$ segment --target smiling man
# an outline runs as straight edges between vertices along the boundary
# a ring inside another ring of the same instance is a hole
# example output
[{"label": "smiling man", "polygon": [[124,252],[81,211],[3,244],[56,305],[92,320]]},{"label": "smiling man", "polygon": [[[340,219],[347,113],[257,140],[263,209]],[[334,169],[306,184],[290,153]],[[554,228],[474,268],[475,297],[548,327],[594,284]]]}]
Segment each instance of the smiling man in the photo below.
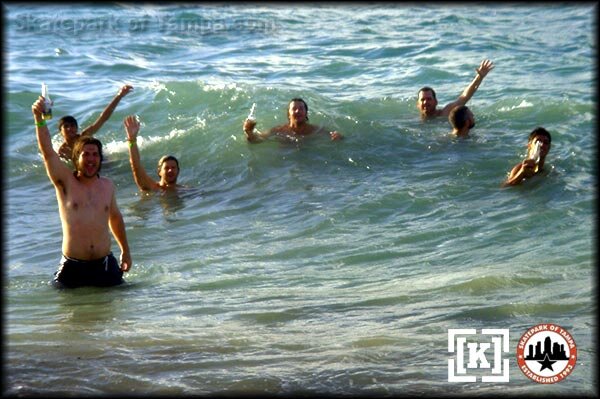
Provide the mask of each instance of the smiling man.
[{"label": "smiling man", "polygon": [[248,141],[252,143],[262,142],[267,138],[273,135],[283,139],[295,142],[304,137],[315,134],[328,134],[332,141],[339,140],[343,138],[342,134],[336,131],[331,131],[321,126],[313,125],[308,122],[308,106],[304,100],[300,98],[293,98],[289,103],[287,112],[288,124],[280,125],[272,128],[265,132],[261,132],[255,129],[256,122],[251,120],[246,119],[243,126],[243,130]]},{"label": "smiling man", "polygon": [[177,158],[171,155],[166,155],[160,158],[157,167],[157,173],[159,177],[159,182],[150,177],[141,163],[141,159],[137,143],[137,137],[140,127],[140,123],[138,119],[135,115],[130,115],[125,118],[124,123],[129,149],[129,158],[131,167],[135,182],[140,190],[145,191],[173,190],[182,186],[176,183],[180,170]]},{"label": "smiling man", "polygon": [[[74,172],[62,162],[52,146],[49,130],[42,116],[44,105],[44,98],[40,96],[32,106],[38,144],[48,176],[55,188],[63,234],[62,249],[62,257],[59,268],[52,282],[57,288],[71,288],[83,286],[111,286],[123,283],[122,274],[130,269],[132,262],[122,215],[118,208],[115,195],[115,188],[111,180],[99,175],[103,158],[101,141],[89,136],[79,138],[74,144],[72,160],[75,167]],[[120,264],[111,251],[111,231],[121,250]]]}]

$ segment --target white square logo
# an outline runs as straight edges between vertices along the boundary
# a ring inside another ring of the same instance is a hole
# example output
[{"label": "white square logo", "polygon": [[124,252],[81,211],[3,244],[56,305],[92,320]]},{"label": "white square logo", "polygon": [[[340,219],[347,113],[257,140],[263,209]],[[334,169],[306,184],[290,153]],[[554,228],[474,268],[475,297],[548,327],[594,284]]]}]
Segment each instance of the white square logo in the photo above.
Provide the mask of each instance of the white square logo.
[{"label": "white square logo", "polygon": [[502,359],[502,353],[509,354],[509,329],[484,329],[478,334],[475,329],[448,329],[448,352],[455,355],[448,360],[448,382],[477,382],[477,375],[481,375],[481,382],[509,382],[509,359]]}]

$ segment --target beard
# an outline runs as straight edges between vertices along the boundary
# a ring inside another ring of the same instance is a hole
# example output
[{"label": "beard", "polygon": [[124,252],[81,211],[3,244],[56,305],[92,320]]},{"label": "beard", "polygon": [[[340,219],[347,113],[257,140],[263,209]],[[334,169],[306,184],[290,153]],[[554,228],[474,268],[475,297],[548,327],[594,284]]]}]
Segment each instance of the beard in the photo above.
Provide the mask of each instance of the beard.
[{"label": "beard", "polygon": [[98,164],[92,167],[88,167],[88,166],[84,164],[85,165],[79,165],[78,169],[77,170],[79,175],[81,175],[87,178],[91,178],[96,177],[99,173],[101,168],[101,164]]},{"label": "beard", "polygon": [[165,174],[163,179],[165,183],[171,185],[175,185],[177,182],[178,177],[178,173],[173,175]]}]

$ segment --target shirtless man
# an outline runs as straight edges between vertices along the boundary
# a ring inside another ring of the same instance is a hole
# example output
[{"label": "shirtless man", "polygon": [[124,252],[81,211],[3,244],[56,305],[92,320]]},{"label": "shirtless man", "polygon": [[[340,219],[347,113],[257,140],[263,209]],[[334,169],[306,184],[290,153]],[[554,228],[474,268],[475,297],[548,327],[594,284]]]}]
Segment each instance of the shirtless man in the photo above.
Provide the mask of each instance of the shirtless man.
[{"label": "shirtless man", "polygon": [[[102,159],[102,143],[93,137],[83,137],[77,141],[73,150],[75,171],[71,171],[60,159],[52,146],[50,134],[42,115],[44,108],[44,98],[40,96],[32,106],[32,111],[36,127],[36,133],[39,149],[43,159],[48,176],[55,188],[63,234],[61,263],[52,283],[58,287],[101,286],[111,286],[123,283],[122,274],[130,269],[132,262],[123,219],[117,205],[114,185],[110,180],[99,175]],[[111,242],[110,231],[121,249],[120,264],[111,253]]]},{"label": "shirtless man", "polygon": [[130,163],[135,182],[140,190],[145,191],[172,190],[181,187],[177,182],[178,175],[180,170],[178,161],[174,156],[166,155],[160,158],[157,167],[157,172],[160,180],[156,181],[148,175],[141,163],[139,150],[137,146],[137,135],[139,131],[140,124],[136,116],[132,115],[126,117],[124,121],[125,130],[127,135],[129,148]]},{"label": "shirtless man", "polygon": [[244,132],[248,141],[252,143],[262,142],[267,138],[273,135],[293,141],[298,141],[298,139],[316,133],[328,133],[332,141],[344,138],[338,131],[329,131],[322,126],[318,126],[308,123],[308,107],[305,101],[300,98],[293,98],[288,105],[288,124],[277,126],[270,129],[266,132],[261,132],[255,129],[256,122],[251,120],[246,119],[243,126]]},{"label": "shirtless man", "polygon": [[117,94],[100,115],[94,123],[86,128],[78,135],[78,124],[76,119],[72,116],[66,116],[61,118],[58,123],[59,130],[64,140],[63,144],[59,147],[59,156],[65,159],[71,160],[73,148],[77,139],[84,136],[93,136],[110,117],[122,98],[134,89],[131,85],[123,85]]},{"label": "shirtless man", "polygon": [[[513,167],[507,179],[502,185],[504,187],[518,185],[526,179],[542,173],[546,157],[550,150],[551,144],[551,135],[547,130],[542,127],[538,127],[529,134],[527,158]],[[534,154],[537,141],[539,143],[540,149],[539,156],[539,160],[533,159],[537,156]]]},{"label": "shirtless man", "polygon": [[484,78],[494,66],[491,60],[483,60],[480,65],[476,70],[477,74],[473,80],[464,90],[459,97],[455,101],[448,104],[443,109],[437,109],[437,104],[438,104],[435,91],[430,87],[424,87],[419,90],[418,97],[416,105],[421,115],[421,119],[427,119],[433,117],[443,116],[447,117],[452,109],[457,106],[464,105],[467,103],[476,91]]},{"label": "shirtless man", "polygon": [[453,129],[451,133],[452,134],[459,137],[464,137],[468,136],[469,131],[475,126],[475,122],[474,115],[468,107],[464,105],[460,105],[452,109],[449,115],[448,119]]}]

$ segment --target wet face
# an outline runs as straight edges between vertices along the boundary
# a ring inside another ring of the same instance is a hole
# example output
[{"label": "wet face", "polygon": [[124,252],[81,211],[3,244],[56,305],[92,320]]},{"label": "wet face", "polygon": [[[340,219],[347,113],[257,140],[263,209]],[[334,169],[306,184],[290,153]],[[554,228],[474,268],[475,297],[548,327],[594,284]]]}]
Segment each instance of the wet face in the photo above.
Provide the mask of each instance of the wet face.
[{"label": "wet face", "polygon": [[289,104],[288,113],[288,117],[291,124],[298,124],[306,122],[307,118],[307,112],[303,102],[299,101],[294,101]]},{"label": "wet face", "polygon": [[85,144],[78,158],[77,167],[79,174],[87,178],[91,178],[96,177],[100,169],[101,161],[101,157],[98,148],[95,144]]},{"label": "wet face", "polygon": [[73,123],[65,123],[60,127],[60,132],[64,139],[67,143],[72,143],[77,139],[78,135],[78,128],[77,124]]},{"label": "wet face", "polygon": [[160,168],[159,173],[160,178],[161,176],[161,181],[169,185],[176,184],[179,172],[179,169],[176,161],[172,160],[168,160],[163,162]]},{"label": "wet face", "polygon": [[417,107],[422,115],[428,116],[434,114],[438,103],[436,99],[434,98],[433,93],[429,90],[421,90],[419,94],[417,102]]}]

